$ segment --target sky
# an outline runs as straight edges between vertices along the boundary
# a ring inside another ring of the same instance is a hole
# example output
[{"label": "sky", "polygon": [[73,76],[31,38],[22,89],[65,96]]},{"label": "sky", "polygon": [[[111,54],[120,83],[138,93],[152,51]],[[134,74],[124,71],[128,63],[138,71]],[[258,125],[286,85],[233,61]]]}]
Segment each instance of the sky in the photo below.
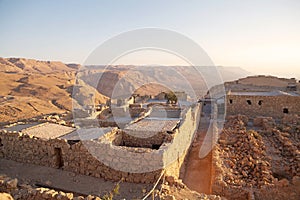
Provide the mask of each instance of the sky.
[{"label": "sky", "polygon": [[[249,1],[229,0],[192,0],[186,1],[168,0],[162,1],[154,0],[150,1],[142,0],[89,0],[83,1],[73,0],[44,0],[40,1],[32,0],[23,1],[13,0],[0,0],[0,57],[20,57],[44,60],[57,60],[68,63],[83,63],[93,50],[109,39],[121,33],[139,28],[152,27],[171,30],[187,36],[201,46],[216,65],[241,67],[246,70],[256,74],[262,74],[300,78],[300,0],[253,0]],[[153,54],[149,55],[147,50],[145,54],[133,54],[120,60],[115,64],[151,64],[178,65],[186,63],[173,56]]]}]

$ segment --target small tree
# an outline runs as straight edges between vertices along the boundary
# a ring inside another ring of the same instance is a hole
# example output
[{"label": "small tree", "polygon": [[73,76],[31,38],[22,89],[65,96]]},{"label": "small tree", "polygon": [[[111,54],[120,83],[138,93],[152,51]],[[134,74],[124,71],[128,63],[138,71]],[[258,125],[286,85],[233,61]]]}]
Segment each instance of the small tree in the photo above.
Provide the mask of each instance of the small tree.
[{"label": "small tree", "polygon": [[170,92],[166,94],[166,98],[169,104],[170,103],[177,103],[178,100],[177,97],[174,92],[170,91]]}]

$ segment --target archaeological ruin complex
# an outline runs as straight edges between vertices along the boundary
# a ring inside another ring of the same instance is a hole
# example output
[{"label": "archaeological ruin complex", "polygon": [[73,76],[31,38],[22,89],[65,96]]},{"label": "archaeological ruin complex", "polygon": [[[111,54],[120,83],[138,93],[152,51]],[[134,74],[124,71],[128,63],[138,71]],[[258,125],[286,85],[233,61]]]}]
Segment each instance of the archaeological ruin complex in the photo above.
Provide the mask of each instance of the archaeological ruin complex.
[{"label": "archaeological ruin complex", "polygon": [[[157,107],[152,110],[152,114],[138,118],[138,120],[128,124],[124,128],[112,127],[87,127],[73,128],[56,124],[49,123],[31,124],[19,125],[5,128],[0,131],[0,157],[26,163],[31,163],[39,165],[57,168],[64,170],[95,177],[100,177],[105,179],[118,181],[122,179],[128,182],[143,183],[154,183],[162,173],[166,175],[171,175],[179,178],[184,171],[184,162],[198,125],[200,109],[200,104],[194,104],[193,106],[184,108],[181,111],[175,108],[161,107]],[[169,112],[168,116],[161,115]]]},{"label": "archaeological ruin complex", "polygon": [[[212,170],[212,176],[210,181],[212,193],[231,199],[271,199],[273,193],[284,199],[296,199],[299,193],[300,175],[299,133],[300,127],[300,95],[298,85],[292,80],[280,80],[281,85],[266,86],[249,84],[248,79],[241,79],[230,84],[225,83],[226,94],[218,94],[220,90],[219,86],[212,88],[206,97],[200,99],[198,103],[185,102],[187,98],[186,94],[181,92],[176,93],[181,104],[169,103],[165,98],[166,94],[162,93],[158,95],[153,99],[148,96],[138,96],[127,99],[115,99],[107,104],[96,119],[86,118],[76,119],[73,127],[42,121],[9,125],[0,130],[0,158],[50,167],[107,180],[155,184],[163,176],[169,184],[167,179],[171,177],[177,180],[186,176],[188,159],[191,149],[205,144],[211,145],[210,151]],[[198,130],[200,120],[210,125],[211,121],[223,122],[220,118],[216,118],[215,113],[227,119],[219,131],[220,135],[209,135],[211,129],[220,128],[215,126],[207,128],[205,135]],[[211,139],[205,141],[206,136]]]}]

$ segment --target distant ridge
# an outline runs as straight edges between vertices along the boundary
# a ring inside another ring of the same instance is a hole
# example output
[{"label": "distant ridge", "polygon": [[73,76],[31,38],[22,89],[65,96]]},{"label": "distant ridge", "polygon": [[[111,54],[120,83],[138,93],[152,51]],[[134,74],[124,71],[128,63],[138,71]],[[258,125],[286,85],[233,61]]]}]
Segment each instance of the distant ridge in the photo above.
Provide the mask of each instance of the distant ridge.
[{"label": "distant ridge", "polygon": [[12,73],[44,73],[42,74],[57,72],[64,72],[77,70],[80,66],[79,64],[65,64],[59,61],[41,61],[32,59],[18,58],[1,58],[0,56],[0,70],[1,72]]}]

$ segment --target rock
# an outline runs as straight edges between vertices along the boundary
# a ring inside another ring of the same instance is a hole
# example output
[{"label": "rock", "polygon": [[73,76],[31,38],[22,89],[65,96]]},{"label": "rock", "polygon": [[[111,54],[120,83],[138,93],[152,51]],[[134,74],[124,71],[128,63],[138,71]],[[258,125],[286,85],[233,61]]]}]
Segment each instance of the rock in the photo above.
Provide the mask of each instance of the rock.
[{"label": "rock", "polygon": [[294,176],[292,180],[293,185],[298,185],[299,187],[300,183],[300,177],[298,176]]},{"label": "rock", "polygon": [[180,188],[184,189],[186,186],[182,181],[181,179],[180,179],[176,181],[174,185],[178,188]]},{"label": "rock", "polygon": [[14,200],[12,196],[10,194],[6,193],[0,193],[0,199],[3,200]]},{"label": "rock", "polygon": [[90,195],[89,194],[86,198],[85,196],[85,200],[93,200],[94,198],[94,196]]},{"label": "rock", "polygon": [[82,196],[76,196],[78,197],[74,197],[73,200],[84,200],[84,197]]},{"label": "rock", "polygon": [[289,181],[288,180],[284,178],[285,179],[281,179],[281,180],[277,182],[277,185],[281,187],[285,187],[289,185]]},{"label": "rock", "polygon": [[49,186],[53,183],[52,182],[48,180],[44,183]]},{"label": "rock", "polygon": [[164,200],[176,200],[176,198],[172,195],[167,195],[161,198]]},{"label": "rock", "polygon": [[170,184],[168,185],[173,185],[176,181],[175,177],[173,176],[166,176],[165,180]]},{"label": "rock", "polygon": [[12,189],[16,189],[17,188],[18,180],[16,179],[12,179],[6,182],[7,188]]}]

